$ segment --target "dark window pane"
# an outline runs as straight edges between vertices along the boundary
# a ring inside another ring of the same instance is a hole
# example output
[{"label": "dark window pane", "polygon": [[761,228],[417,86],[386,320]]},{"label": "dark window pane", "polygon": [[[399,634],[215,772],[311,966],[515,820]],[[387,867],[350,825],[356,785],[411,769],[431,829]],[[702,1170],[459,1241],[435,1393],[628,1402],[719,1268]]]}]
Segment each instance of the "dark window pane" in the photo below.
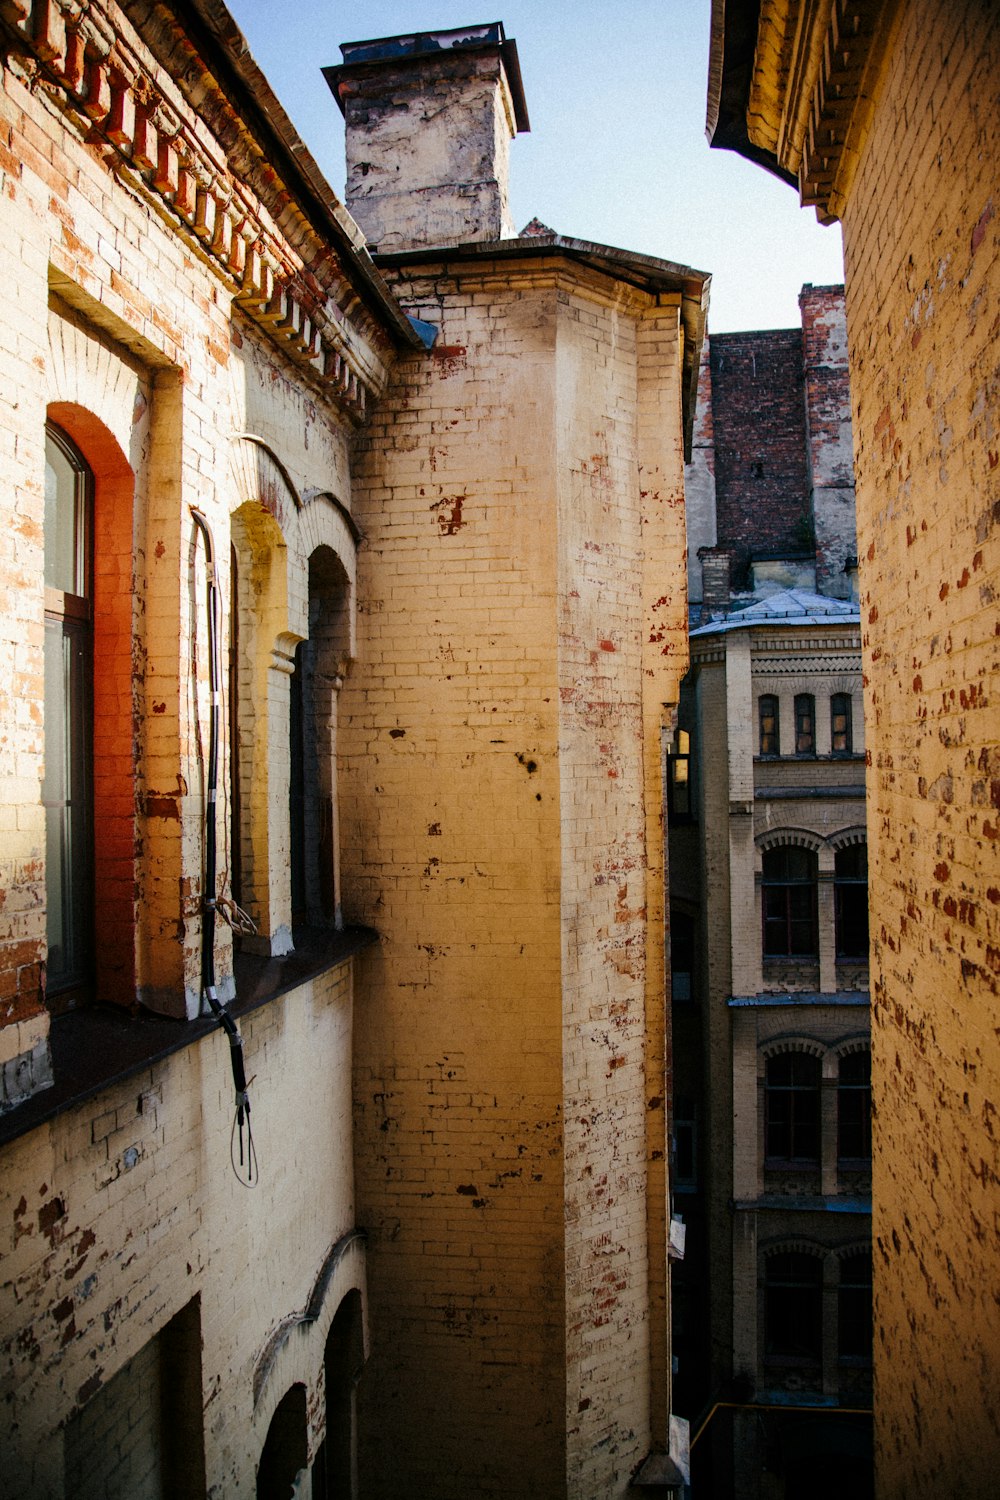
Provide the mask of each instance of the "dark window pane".
[{"label": "dark window pane", "polygon": [[838,1159],[852,1161],[861,1161],[871,1159],[871,1119],[870,1052],[865,1049],[840,1058],[838,1081]]},{"label": "dark window pane", "polygon": [[765,1351],[767,1355],[807,1363],[820,1363],[822,1355],[822,1262],[817,1258],[797,1251],[771,1255],[766,1262],[765,1283]]},{"label": "dark window pane", "polygon": [[769,957],[800,957],[815,958],[818,952],[816,892],[816,855],[811,851],[796,845],[784,845],[764,852],[762,865],[763,953]]},{"label": "dark window pane", "polygon": [[864,1251],[844,1257],[841,1261],[838,1295],[838,1353],[841,1360],[871,1361],[872,1354],[872,1273],[870,1252]]},{"label": "dark window pane", "polygon": [[788,1052],[768,1059],[765,1076],[765,1155],[771,1163],[815,1163],[819,1157],[820,1092],[821,1067],[819,1059],[803,1052]]},{"label": "dark window pane", "polygon": [[779,713],[778,698],[773,695],[762,695],[759,700],[759,752],[761,756],[775,756],[779,754]]},{"label": "dark window pane", "polygon": [[835,857],[835,911],[837,956],[845,960],[864,961],[868,958],[869,937],[868,924],[867,846],[862,842],[838,851]]},{"label": "dark window pane", "polygon": [[845,694],[836,694],[831,697],[831,747],[834,754],[846,754],[852,752],[852,721],[850,696]]},{"label": "dark window pane", "polygon": [[812,695],[797,695],[795,699],[795,719],[796,731],[795,754],[800,755],[815,755],[815,726],[814,701]]}]

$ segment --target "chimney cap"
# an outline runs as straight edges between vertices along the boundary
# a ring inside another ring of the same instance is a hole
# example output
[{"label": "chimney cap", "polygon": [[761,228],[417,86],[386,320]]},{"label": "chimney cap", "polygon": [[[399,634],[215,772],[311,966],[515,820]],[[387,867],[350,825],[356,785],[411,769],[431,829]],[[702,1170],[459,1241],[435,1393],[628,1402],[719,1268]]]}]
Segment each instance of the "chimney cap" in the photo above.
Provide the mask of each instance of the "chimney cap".
[{"label": "chimney cap", "polygon": [[323,73],[342,111],[345,107],[341,86],[342,78],[359,70],[373,72],[386,65],[417,65],[427,57],[458,52],[499,51],[506,73],[514,110],[516,127],[519,133],[530,132],[530,126],[524,95],[516,44],[515,40],[506,38],[503,23],[498,21],[439,31],[403,33],[399,35],[340,44],[343,64],[322,68]]}]

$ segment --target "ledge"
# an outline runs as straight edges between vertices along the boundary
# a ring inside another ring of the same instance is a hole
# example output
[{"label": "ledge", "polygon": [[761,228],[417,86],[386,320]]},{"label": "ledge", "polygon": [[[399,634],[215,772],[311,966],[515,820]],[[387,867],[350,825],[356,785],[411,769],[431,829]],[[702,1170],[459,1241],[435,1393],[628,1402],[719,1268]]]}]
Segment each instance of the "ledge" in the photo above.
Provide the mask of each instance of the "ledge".
[{"label": "ledge", "polygon": [[734,1212],[774,1211],[800,1213],[829,1213],[870,1216],[872,1209],[870,1195],[853,1197],[834,1195],[787,1195],[765,1193],[754,1199],[735,1199],[730,1202]]},{"label": "ledge", "polygon": [[728,997],[726,1004],[730,1008],[757,1008],[831,1006],[841,1007],[850,1006],[868,1008],[870,1004],[869,991],[857,991],[817,992],[764,992],[754,995]]},{"label": "ledge", "polygon": [[[197,1043],[219,1027],[211,1015],[184,1022],[146,1012],[132,1012],[98,1002],[51,1019],[50,1034],[54,1084],[0,1116],[0,1146],[22,1136],[100,1092],[138,1074],[172,1054]],[[237,1020],[337,966],[378,940],[378,934],[368,927],[355,927],[337,932],[310,931],[299,938],[297,950],[279,959],[238,954],[235,964],[236,997],[227,1008]]]}]

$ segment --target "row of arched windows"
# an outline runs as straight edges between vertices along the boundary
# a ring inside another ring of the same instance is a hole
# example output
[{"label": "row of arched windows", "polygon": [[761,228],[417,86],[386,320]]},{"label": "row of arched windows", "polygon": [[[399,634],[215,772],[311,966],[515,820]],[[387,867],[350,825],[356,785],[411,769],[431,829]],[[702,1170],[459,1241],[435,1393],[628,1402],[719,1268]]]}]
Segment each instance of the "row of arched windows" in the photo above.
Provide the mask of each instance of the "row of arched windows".
[{"label": "row of arched windows", "polygon": [[[793,711],[793,730],[794,742],[791,753],[798,757],[815,757],[818,753],[816,726],[815,696],[811,694],[801,693],[794,696]],[[758,752],[761,757],[776,758],[782,754],[779,697],[774,694],[762,694],[758,699]],[[849,693],[835,693],[830,697],[830,754],[847,756],[854,753],[853,734],[852,700]]]},{"label": "row of arched windows", "polygon": [[[105,437],[99,478],[70,433],[51,420],[46,426],[44,540],[44,805],[46,854],[47,997],[58,1010],[100,991],[101,998],[129,1004],[135,1000],[136,708],[128,685],[132,683],[134,568],[131,520],[135,477],[119,455],[117,472]],[[335,776],[336,698],[350,650],[350,582],[342,561],[330,545],[316,545],[308,561],[308,612],[297,647],[282,630],[287,616],[285,542],[275,521],[258,502],[246,502],[232,518],[231,668],[227,694],[230,712],[229,863],[233,894],[250,909],[267,942],[290,946],[293,923],[339,924],[338,829]],[[83,432],[100,424],[73,409]],[[288,745],[283,757],[274,749],[283,737]]]},{"label": "row of arched windows", "polygon": [[774,1247],[765,1253],[763,1265],[764,1337],[763,1344],[765,1363],[820,1367],[824,1352],[824,1295],[836,1298],[836,1357],[841,1364],[870,1364],[872,1347],[872,1261],[870,1249],[861,1247],[832,1255],[819,1246],[804,1247],[799,1243],[793,1248]]}]

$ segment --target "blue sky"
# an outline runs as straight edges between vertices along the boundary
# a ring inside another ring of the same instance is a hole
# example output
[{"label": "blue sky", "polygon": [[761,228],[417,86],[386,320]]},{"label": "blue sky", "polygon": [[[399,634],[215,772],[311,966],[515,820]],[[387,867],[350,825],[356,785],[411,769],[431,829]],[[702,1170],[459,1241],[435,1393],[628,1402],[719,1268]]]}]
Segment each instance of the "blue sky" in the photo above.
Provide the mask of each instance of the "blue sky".
[{"label": "blue sky", "polygon": [[515,224],[519,229],[535,215],[561,233],[664,257],[713,273],[709,330],[717,332],[798,325],[797,296],[802,283],[838,283],[843,277],[840,226],[820,227],[812,211],[800,208],[794,190],[731,153],[709,150],[704,133],[710,0],[625,0],[615,11],[603,0],[512,0],[486,7],[471,0],[226,0],[261,67],[333,188],[342,197],[344,180],[343,121],[319,69],[340,60],[339,43],[416,30],[434,30],[499,19],[517,42],[531,130],[512,144],[511,193]]}]

